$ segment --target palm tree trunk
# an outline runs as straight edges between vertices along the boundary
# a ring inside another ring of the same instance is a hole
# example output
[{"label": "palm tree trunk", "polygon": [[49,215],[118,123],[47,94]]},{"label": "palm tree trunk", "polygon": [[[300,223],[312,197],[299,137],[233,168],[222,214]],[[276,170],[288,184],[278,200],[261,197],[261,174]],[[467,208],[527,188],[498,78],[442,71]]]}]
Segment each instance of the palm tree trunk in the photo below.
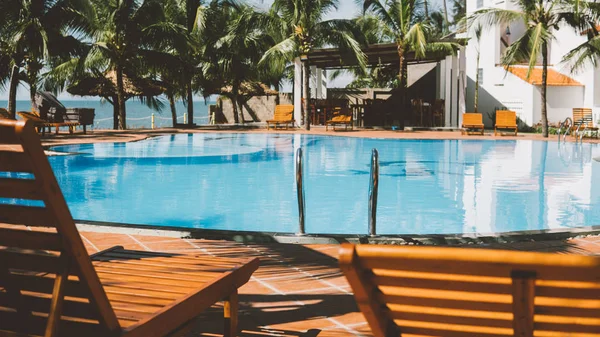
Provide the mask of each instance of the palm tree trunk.
[{"label": "palm tree trunk", "polygon": [[403,44],[398,44],[399,68],[399,86],[401,98],[401,105],[399,110],[400,114],[400,124],[402,130],[404,126],[404,113],[407,108],[407,65],[405,55],[405,50]]},{"label": "palm tree trunk", "polygon": [[304,85],[304,91],[305,95],[304,106],[304,124],[306,130],[310,130],[310,125],[311,121],[309,108],[310,106],[310,67],[308,61],[303,61]]},{"label": "palm tree trunk", "polygon": [[233,107],[233,111],[234,123],[237,124],[239,123],[238,107],[237,102],[237,85],[234,84],[232,87],[232,94],[230,98]]},{"label": "palm tree trunk", "polygon": [[[31,111],[38,111],[37,106],[35,102],[35,97],[37,90],[37,86],[33,80],[31,85],[30,83],[30,95]],[[47,116],[43,116],[39,115],[43,118],[47,118]]]},{"label": "palm tree trunk", "polygon": [[9,113],[12,119],[16,119],[16,102],[17,88],[19,81],[19,67],[15,65],[12,69],[10,81],[9,91],[8,108]]},{"label": "palm tree trunk", "polygon": [[172,121],[173,127],[176,127],[177,123],[177,115],[176,106],[173,93],[170,91],[167,96],[168,96],[169,103],[172,116]]},{"label": "palm tree trunk", "polygon": [[113,111],[113,128],[114,130],[118,130],[119,128],[119,115],[118,98],[115,96],[114,95],[112,99]]},{"label": "palm tree trunk", "polygon": [[448,32],[448,28],[449,22],[448,15],[447,0],[443,0],[444,14],[444,33],[446,33]]},{"label": "palm tree trunk", "polygon": [[193,93],[191,79],[188,83],[187,88],[187,105],[188,125],[192,126],[194,122],[194,118],[193,99]]},{"label": "palm tree trunk", "polygon": [[542,105],[541,109],[542,129],[542,133],[543,137],[548,138],[548,129],[547,106],[547,100],[546,96],[547,92],[547,70],[548,66],[547,53],[547,43],[542,43],[542,80],[541,97]]},{"label": "palm tree trunk", "polygon": [[424,0],[424,4],[425,18],[428,19],[429,19],[428,6],[427,0]]},{"label": "palm tree trunk", "polygon": [[121,66],[117,66],[116,72],[117,82],[117,102],[119,114],[119,123],[120,129],[125,130],[127,129],[126,122],[126,117],[125,96],[124,91],[123,74],[123,70]]},{"label": "palm tree trunk", "polygon": [[476,79],[475,84],[474,103],[474,112],[477,113],[478,111],[478,106],[479,86],[479,72],[480,56],[480,52],[477,52],[476,63]]}]

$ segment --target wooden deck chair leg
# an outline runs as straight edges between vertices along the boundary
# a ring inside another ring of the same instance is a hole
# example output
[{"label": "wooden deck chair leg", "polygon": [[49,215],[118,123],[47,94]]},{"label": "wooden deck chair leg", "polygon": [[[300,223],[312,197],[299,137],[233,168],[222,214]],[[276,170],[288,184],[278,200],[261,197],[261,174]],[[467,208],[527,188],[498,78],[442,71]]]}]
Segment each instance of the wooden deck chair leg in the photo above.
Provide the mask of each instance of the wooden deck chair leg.
[{"label": "wooden deck chair leg", "polygon": [[61,318],[64,299],[64,292],[65,286],[68,280],[69,270],[69,259],[65,253],[61,253],[60,262],[60,270],[55,279],[49,315],[44,336],[47,337],[51,337],[58,336],[59,326]]},{"label": "wooden deck chair leg", "polygon": [[224,304],[224,337],[233,337],[237,335],[238,315],[238,294],[236,289],[225,299]]},{"label": "wooden deck chair leg", "polygon": [[536,277],[535,273],[526,271],[513,271],[512,276],[513,316],[513,322],[514,336],[519,336],[526,337],[533,336],[534,330],[534,309],[535,287],[535,281]]}]

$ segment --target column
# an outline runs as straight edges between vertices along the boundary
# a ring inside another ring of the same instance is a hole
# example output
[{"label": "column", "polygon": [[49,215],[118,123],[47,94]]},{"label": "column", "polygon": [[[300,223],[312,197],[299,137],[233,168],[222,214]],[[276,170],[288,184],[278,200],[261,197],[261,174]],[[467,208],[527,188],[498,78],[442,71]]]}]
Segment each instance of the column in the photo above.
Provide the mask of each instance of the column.
[{"label": "column", "polygon": [[302,98],[302,64],[299,57],[294,60],[294,78],[293,82],[294,88],[294,95],[293,99],[294,109],[294,114],[293,112],[294,119],[297,125],[300,125],[302,120],[301,114],[302,108],[301,100]]}]

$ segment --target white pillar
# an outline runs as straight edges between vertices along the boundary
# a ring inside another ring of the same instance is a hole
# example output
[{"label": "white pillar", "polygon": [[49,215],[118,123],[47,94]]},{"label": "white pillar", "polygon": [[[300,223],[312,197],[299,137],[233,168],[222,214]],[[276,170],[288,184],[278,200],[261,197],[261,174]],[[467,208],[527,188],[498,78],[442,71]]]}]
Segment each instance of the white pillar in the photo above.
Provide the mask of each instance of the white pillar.
[{"label": "white pillar", "polygon": [[326,69],[322,69],[322,79],[321,81],[322,99],[327,99],[327,83],[328,85],[327,78],[327,73]]},{"label": "white pillar", "polygon": [[445,117],[444,126],[450,126],[450,118],[452,111],[451,112],[452,102],[452,98],[453,94],[452,89],[452,56],[446,56],[445,60],[443,61],[444,65],[445,74],[444,79],[444,87],[445,113]]},{"label": "white pillar", "polygon": [[320,99],[322,99],[322,87],[323,83],[322,78],[322,69],[318,68],[316,70],[315,76],[316,84],[315,89],[316,87],[316,93],[315,98]]},{"label": "white pillar", "polygon": [[311,98],[315,98],[313,99],[319,98],[318,95],[318,90],[319,76],[318,71],[316,66],[310,66],[310,93]]},{"label": "white pillar", "polygon": [[294,95],[293,99],[294,109],[294,114],[293,112],[294,119],[297,125],[301,124],[302,98],[302,64],[300,58],[296,58],[294,61],[294,83],[293,81],[294,89]]},{"label": "white pillar", "polygon": [[466,65],[466,47],[461,47],[459,51],[459,58],[458,62],[459,66],[459,87],[460,93],[459,97],[458,114],[458,120],[457,127],[462,126],[462,116],[466,111],[466,92],[467,88]]}]

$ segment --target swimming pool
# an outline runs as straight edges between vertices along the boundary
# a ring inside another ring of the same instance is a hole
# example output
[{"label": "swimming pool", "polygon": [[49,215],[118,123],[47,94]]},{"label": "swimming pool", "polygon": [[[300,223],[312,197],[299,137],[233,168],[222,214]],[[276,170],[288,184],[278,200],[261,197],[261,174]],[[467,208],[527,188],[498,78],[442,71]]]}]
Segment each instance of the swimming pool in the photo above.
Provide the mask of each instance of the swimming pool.
[{"label": "swimming pool", "polygon": [[192,134],[163,136],[132,143],[103,143],[53,147],[55,151],[78,153],[74,155],[50,157],[50,161],[75,219],[159,226],[294,233],[299,229],[295,181],[294,157],[296,148],[303,147],[306,202],[306,233],[366,234],[368,230],[367,204],[371,149],[378,148],[380,168],[379,203],[377,215],[377,234],[420,234],[487,233],[600,225],[600,164],[591,158],[600,154],[597,145],[520,140],[399,140],[289,134]]}]

